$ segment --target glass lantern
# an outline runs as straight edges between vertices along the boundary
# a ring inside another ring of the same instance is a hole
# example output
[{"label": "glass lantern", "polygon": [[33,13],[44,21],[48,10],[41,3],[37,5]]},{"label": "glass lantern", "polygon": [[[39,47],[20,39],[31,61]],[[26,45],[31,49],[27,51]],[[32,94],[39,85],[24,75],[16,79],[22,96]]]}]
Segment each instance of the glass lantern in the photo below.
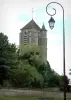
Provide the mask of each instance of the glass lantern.
[{"label": "glass lantern", "polygon": [[53,29],[54,27],[55,21],[52,16],[49,21],[48,21],[50,29]]}]

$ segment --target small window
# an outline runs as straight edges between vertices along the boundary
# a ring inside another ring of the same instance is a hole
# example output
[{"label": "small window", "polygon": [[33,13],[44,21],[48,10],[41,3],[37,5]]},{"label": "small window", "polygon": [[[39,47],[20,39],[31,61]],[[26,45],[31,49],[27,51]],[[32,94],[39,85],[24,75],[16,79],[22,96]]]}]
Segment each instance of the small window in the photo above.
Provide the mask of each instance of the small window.
[{"label": "small window", "polygon": [[28,32],[25,32],[25,36],[27,33]]}]

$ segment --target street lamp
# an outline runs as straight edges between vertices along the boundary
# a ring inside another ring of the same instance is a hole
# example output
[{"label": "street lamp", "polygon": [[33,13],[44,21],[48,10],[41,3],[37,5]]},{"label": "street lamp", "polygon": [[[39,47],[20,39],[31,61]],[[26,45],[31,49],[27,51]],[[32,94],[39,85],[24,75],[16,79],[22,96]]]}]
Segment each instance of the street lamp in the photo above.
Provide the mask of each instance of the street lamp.
[{"label": "street lamp", "polygon": [[49,22],[49,26],[52,30],[54,27],[55,21],[52,16],[48,22]]},{"label": "street lamp", "polygon": [[56,9],[52,8],[55,12],[53,13],[55,14],[52,14],[48,13],[47,9],[49,5],[53,4],[57,4],[60,5],[63,11],[63,67],[64,79],[64,100],[66,100],[66,89],[65,76],[65,31],[64,18],[64,9],[62,5],[60,3],[56,2],[50,2],[46,7],[46,13],[51,16],[50,20],[48,21],[49,23],[50,28],[53,29],[54,27],[55,20],[54,20],[52,16],[54,16],[56,13]]}]

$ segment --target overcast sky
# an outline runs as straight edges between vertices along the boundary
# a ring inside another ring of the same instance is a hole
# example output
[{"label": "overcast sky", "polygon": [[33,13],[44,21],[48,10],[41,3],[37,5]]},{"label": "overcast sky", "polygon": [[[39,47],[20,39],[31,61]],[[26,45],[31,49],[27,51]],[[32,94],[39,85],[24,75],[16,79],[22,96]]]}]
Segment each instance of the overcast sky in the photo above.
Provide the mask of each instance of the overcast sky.
[{"label": "overcast sky", "polygon": [[[47,51],[47,58],[51,66],[51,68],[52,68],[60,74],[63,74],[63,53],[62,48],[63,50],[62,45],[62,10],[60,6],[58,5],[52,5],[51,8],[52,6],[56,8],[56,12],[57,10],[55,17],[54,15],[55,22],[56,20],[55,26],[53,30],[50,30],[48,23],[48,20],[51,18],[49,17],[51,16],[47,15],[46,10],[46,6],[48,3],[54,1],[52,0],[0,0],[0,32],[2,32],[8,36],[9,37],[9,41],[12,43],[16,43],[17,46],[19,43],[19,37],[20,29],[32,19],[32,8],[34,9],[33,18],[37,24],[41,27],[44,21],[45,26],[47,30],[47,36],[48,40],[47,45],[48,50]],[[66,73],[68,76],[69,71],[69,68],[71,68],[71,34],[70,34],[71,32],[70,28],[71,24],[70,26],[71,20],[71,0],[54,0],[62,4],[64,8],[65,12],[65,27],[66,43]],[[52,10],[51,11],[52,13]]]}]

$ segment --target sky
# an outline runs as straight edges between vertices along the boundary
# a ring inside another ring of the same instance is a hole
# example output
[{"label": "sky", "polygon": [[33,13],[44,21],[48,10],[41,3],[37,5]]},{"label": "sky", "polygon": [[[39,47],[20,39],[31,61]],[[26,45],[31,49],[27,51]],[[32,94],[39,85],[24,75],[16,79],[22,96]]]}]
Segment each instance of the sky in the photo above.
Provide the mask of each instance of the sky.
[{"label": "sky", "polygon": [[[7,35],[9,40],[12,43],[16,43],[14,44],[19,45],[19,37],[20,29],[32,19],[32,7],[34,11],[33,14],[33,18],[36,23],[41,27],[42,27],[43,21],[47,30],[47,49],[48,47],[47,54],[47,60],[48,60],[50,64],[52,69],[54,69],[57,73],[62,74],[63,74],[63,44],[62,46],[63,40],[62,36],[63,34],[62,22],[63,20],[63,14],[62,16],[63,12],[62,9],[59,5],[55,4],[53,6],[53,4],[48,8],[49,12],[53,13],[53,12],[50,8],[54,7],[56,10],[56,15],[52,17],[55,19],[55,25],[53,30],[50,29],[49,26],[48,22],[50,18],[49,14],[48,16],[46,12],[46,7],[48,3],[53,2],[53,0],[0,0],[0,32],[2,32]],[[64,8],[65,18],[65,41],[66,53],[65,51],[66,57],[66,73],[70,79],[71,76],[69,74],[69,70],[71,67],[71,33],[70,35],[71,31],[70,28],[71,24],[70,26],[71,20],[71,0],[55,0],[54,3],[55,1],[60,3]]]}]

